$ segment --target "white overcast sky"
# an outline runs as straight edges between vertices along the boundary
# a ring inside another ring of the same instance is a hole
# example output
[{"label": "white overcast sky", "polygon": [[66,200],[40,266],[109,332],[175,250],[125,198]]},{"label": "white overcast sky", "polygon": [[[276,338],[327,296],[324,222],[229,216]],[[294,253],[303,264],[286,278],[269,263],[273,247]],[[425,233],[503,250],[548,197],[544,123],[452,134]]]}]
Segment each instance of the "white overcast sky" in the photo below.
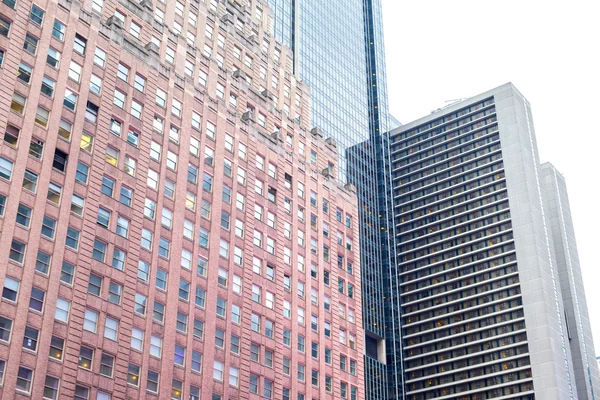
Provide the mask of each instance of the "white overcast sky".
[{"label": "white overcast sky", "polygon": [[595,121],[600,112],[600,32],[600,0],[580,1],[504,0],[500,1],[468,0],[382,0],[384,20],[390,112],[403,123],[408,123],[444,105],[447,100],[470,97],[511,81],[531,103],[541,162],[550,161],[566,177],[595,344],[596,354],[600,355],[600,233],[600,190],[599,186],[600,144],[600,119]]}]

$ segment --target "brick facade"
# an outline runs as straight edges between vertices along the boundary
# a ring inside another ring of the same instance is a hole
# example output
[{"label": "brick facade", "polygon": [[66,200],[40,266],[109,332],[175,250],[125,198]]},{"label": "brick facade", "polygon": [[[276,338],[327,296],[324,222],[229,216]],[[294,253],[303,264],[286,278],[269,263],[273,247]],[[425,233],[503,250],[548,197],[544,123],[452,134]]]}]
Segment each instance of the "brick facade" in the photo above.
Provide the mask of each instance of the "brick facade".
[{"label": "brick facade", "polygon": [[1,67],[0,128],[7,132],[0,144],[0,282],[4,286],[0,307],[0,398],[172,399],[271,398],[364,398],[363,341],[356,197],[351,188],[338,187],[336,143],[323,139],[318,129],[311,129],[309,88],[291,74],[291,54],[268,34],[273,21],[267,6],[260,2],[191,2],[67,1],[33,3],[26,0],[0,2],[0,27],[11,25],[5,35],[0,32]]}]

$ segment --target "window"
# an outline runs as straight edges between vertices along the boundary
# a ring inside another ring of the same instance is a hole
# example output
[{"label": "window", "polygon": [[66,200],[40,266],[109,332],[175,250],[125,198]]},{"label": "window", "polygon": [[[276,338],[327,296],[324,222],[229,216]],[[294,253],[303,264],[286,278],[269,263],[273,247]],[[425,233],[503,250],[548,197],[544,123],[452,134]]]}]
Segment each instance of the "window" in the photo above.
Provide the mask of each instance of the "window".
[{"label": "window", "polygon": [[163,192],[165,196],[171,199],[174,199],[175,195],[175,186],[174,182],[168,179],[166,179],[164,183],[164,190]]},{"label": "window", "polygon": [[305,378],[305,366],[301,364],[298,364],[298,367],[297,378],[300,382],[304,382]]},{"label": "window", "polygon": [[130,363],[128,367],[127,383],[131,384],[136,387],[140,386],[139,385],[140,366],[133,364]]},{"label": "window", "polygon": [[104,337],[114,341],[118,340],[117,339],[118,322],[116,320],[107,317],[105,323]]},{"label": "window", "polygon": [[115,248],[113,252],[112,264],[111,264],[113,268],[123,271],[126,258],[126,253],[123,251],[119,249]]},{"label": "window", "polygon": [[179,298],[184,301],[188,301],[189,299],[189,295],[190,283],[186,281],[181,279],[180,281],[179,288]]},{"label": "window", "polygon": [[17,211],[16,222],[21,225],[27,228],[29,227],[31,218],[32,210],[32,209],[22,204],[19,204]]},{"label": "window", "polygon": [[18,79],[27,84],[31,83],[30,82],[33,69],[29,66],[23,62],[21,62],[18,69],[17,76]]},{"label": "window", "polygon": [[94,243],[92,257],[93,258],[101,262],[104,262],[107,249],[107,244],[97,239],[96,239]]},{"label": "window", "polygon": [[18,369],[18,373],[17,377],[16,386],[17,391],[23,392],[29,394],[31,390],[31,386],[33,378],[33,371],[25,367],[20,366]]},{"label": "window", "polygon": [[130,344],[131,348],[140,351],[142,350],[143,342],[143,331],[140,331],[142,330],[136,328],[132,328],[131,339]]},{"label": "window", "polygon": [[83,184],[87,184],[89,171],[89,166],[86,165],[81,162],[78,162],[77,167],[75,179],[79,182]]},{"label": "window", "polygon": [[9,258],[15,262],[19,264],[22,264],[24,259],[26,248],[26,244],[19,241],[15,239],[13,239],[11,243],[11,247],[9,253]]},{"label": "window", "polygon": [[217,299],[216,312],[218,316],[225,318],[226,312],[226,307],[227,309],[226,302],[227,301],[219,297]]},{"label": "window", "polygon": [[82,71],[82,67],[74,61],[71,61],[68,74],[68,77],[76,82],[80,82],[81,75]]},{"label": "window", "polygon": [[146,311],[146,306],[147,300],[146,296],[142,295],[143,294],[136,293],[135,298],[134,311],[142,315],[145,315]]},{"label": "window", "polygon": [[[10,339],[12,327],[12,320],[5,318],[0,316],[0,341],[8,342]],[[3,369],[0,369],[0,372],[3,372]],[[0,379],[0,384],[2,381],[2,379]]]},{"label": "window", "polygon": [[71,212],[79,216],[83,216],[84,202],[85,202],[84,198],[76,194],[73,194],[72,197],[71,208]]},{"label": "window", "polygon": [[[63,42],[65,32],[66,30],[66,26],[62,23],[59,21],[55,19],[53,24],[52,35],[54,37],[58,40]],[[84,47],[85,49],[85,44]]]},{"label": "window", "polygon": [[60,280],[65,283],[72,286],[75,270],[75,266],[65,261],[63,261],[61,269],[61,273]]},{"label": "window", "polygon": [[265,336],[272,338],[274,337],[274,325],[273,321],[267,320],[265,320]]},{"label": "window", "polygon": [[123,289],[121,285],[114,282],[110,282],[109,287],[108,299],[107,300],[111,303],[118,305],[120,305],[122,292]]},{"label": "window", "polygon": [[111,377],[113,376],[114,362],[114,357],[105,353],[103,353],[101,357],[100,366],[100,374],[104,376]]},{"label": "window", "polygon": [[175,346],[174,353],[174,364],[180,366],[184,366],[185,362],[185,348],[181,346],[176,344]]},{"label": "window", "polygon": [[103,4],[103,0],[93,0],[92,3],[92,9],[98,13],[101,14],[102,12]]},{"label": "window", "polygon": [[143,93],[145,91],[146,79],[142,76],[136,73],[134,80],[134,88],[139,91]]},{"label": "window", "polygon": [[158,322],[162,324],[164,320],[165,306],[165,305],[159,302],[155,301],[153,307],[153,319]]},{"label": "window", "polygon": [[180,312],[178,312],[177,315],[176,329],[179,331],[184,333],[187,332],[187,320],[188,316],[187,315]]},{"label": "window", "polygon": [[133,195],[133,190],[125,186],[122,186],[121,189],[119,202],[131,208],[131,204]]},{"label": "window", "polygon": [[64,339],[61,338],[56,336],[52,336],[51,340],[49,353],[49,357],[57,360],[61,360],[63,359],[64,347]]},{"label": "window", "polygon": [[85,119],[90,122],[94,124],[96,123],[98,114],[99,108],[98,106],[88,101],[86,106],[86,110]]},{"label": "window", "polygon": [[140,38],[141,30],[142,29],[141,26],[136,23],[132,21],[130,25],[130,34],[134,37],[138,39]]},{"label": "window", "polygon": [[147,381],[147,385],[146,383],[147,390],[153,393],[158,393],[159,381],[159,373],[151,370],[148,370]]},{"label": "window", "polygon": [[85,369],[91,370],[92,366],[93,354],[94,350],[81,345],[80,349],[79,358],[79,366]]},{"label": "window", "polygon": [[38,252],[36,260],[36,271],[37,271],[45,275],[49,274],[48,273],[51,260],[51,255],[43,251],[39,250],[38,251]]},{"label": "window", "polygon": [[90,293],[96,296],[100,296],[101,293],[102,279],[101,277],[94,274],[90,274],[88,285],[88,293]]},{"label": "window", "polygon": [[11,105],[11,109],[17,113],[22,115],[23,114],[26,102],[27,99],[23,96],[15,92],[13,95]]},{"label": "window", "polygon": [[123,109],[125,104],[126,99],[126,95],[122,92],[119,90],[115,89],[114,94],[113,100],[113,104],[117,106],[118,107]]},{"label": "window", "polygon": [[165,238],[161,237],[160,236],[159,243],[159,250],[158,252],[159,256],[163,257],[167,259],[169,258],[170,254],[170,241]]},{"label": "window", "polygon": [[141,104],[134,100],[132,100],[131,105],[131,109],[130,114],[134,117],[138,119],[141,119],[143,108],[142,104]]},{"label": "window", "polygon": [[4,285],[2,293],[2,297],[12,302],[16,302],[17,301],[19,286],[19,281],[18,281],[7,276],[4,281]]},{"label": "window", "polygon": [[94,63],[102,68],[104,67],[105,63],[106,56],[106,52],[103,50],[97,47],[95,50],[94,61]]},{"label": "window", "polygon": [[[32,138],[29,148],[29,155],[30,155],[39,160],[42,157],[43,151],[44,142],[39,140],[35,138]],[[0,175],[1,173],[1,164],[0,166]]]},{"label": "window", "polygon": [[215,360],[214,359],[213,366],[213,379],[214,379],[218,381],[223,381],[223,363],[219,361]]},{"label": "window", "polygon": [[[36,111],[35,122],[41,126],[43,127],[47,127],[48,122],[49,118],[49,111],[39,106],[38,107]],[[65,94],[65,98],[64,100],[66,106],[73,98],[73,94],[69,91],[67,90]],[[74,104],[73,102],[73,106],[72,110],[74,110]],[[75,101],[76,99],[76,94],[75,96]]]},{"label": "window", "polygon": [[26,33],[25,40],[23,47],[24,50],[33,55],[35,55],[37,51],[38,39],[29,33]]},{"label": "window", "polygon": [[84,316],[83,329],[86,330],[90,331],[95,333],[97,329],[98,318],[99,316],[97,312],[90,310],[86,309]]}]

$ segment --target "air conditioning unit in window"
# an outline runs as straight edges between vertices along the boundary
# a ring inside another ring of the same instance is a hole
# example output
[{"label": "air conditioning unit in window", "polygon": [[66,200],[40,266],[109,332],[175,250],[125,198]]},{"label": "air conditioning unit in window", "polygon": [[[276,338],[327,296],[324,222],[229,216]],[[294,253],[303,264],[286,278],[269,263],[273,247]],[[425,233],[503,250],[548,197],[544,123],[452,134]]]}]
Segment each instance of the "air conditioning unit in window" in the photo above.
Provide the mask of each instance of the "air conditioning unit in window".
[{"label": "air conditioning unit in window", "polygon": [[247,39],[250,43],[257,44],[258,44],[258,38],[256,34],[251,34]]},{"label": "air conditioning unit in window", "polygon": [[238,69],[233,72],[233,76],[236,78],[239,78],[246,79],[246,73],[242,70]]},{"label": "air conditioning unit in window", "polygon": [[276,142],[283,142],[283,138],[281,133],[278,131],[276,131],[271,134],[272,139]]},{"label": "air conditioning unit in window", "polygon": [[326,168],[322,170],[322,174],[327,178],[329,178],[333,177],[331,169],[327,168]]},{"label": "air conditioning unit in window", "polygon": [[252,111],[247,111],[243,113],[241,118],[243,122],[248,122],[253,121],[253,115]]}]

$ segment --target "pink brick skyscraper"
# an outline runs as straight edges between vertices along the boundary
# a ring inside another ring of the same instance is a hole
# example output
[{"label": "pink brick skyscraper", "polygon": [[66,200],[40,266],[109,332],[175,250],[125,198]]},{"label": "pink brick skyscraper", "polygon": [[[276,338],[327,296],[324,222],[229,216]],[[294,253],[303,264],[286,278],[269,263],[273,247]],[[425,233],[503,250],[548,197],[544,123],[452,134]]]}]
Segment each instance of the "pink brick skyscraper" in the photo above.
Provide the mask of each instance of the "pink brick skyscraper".
[{"label": "pink brick skyscraper", "polygon": [[356,197],[351,187],[338,187],[336,147],[310,124],[310,89],[292,74],[291,52],[272,38],[272,15],[264,0],[133,2],[127,0],[51,1],[6,0],[0,4],[0,131],[4,132],[0,148],[0,399],[299,399],[360,399],[364,397],[363,343]]}]

